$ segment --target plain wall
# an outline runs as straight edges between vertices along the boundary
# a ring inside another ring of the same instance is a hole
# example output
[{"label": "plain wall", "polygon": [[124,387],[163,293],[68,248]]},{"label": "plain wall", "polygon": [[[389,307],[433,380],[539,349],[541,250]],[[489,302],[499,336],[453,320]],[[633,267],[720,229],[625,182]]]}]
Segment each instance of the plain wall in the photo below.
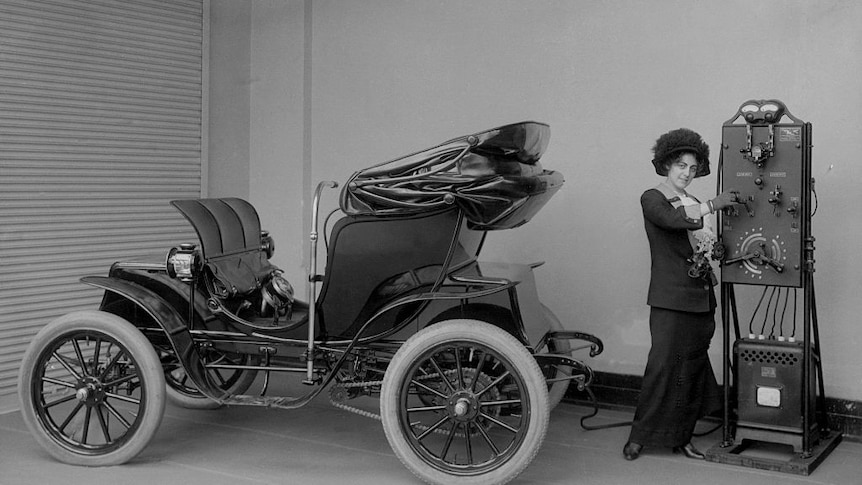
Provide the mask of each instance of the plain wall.
[{"label": "plain wall", "polygon": [[[855,254],[856,240],[862,233],[862,217],[859,213],[861,136],[862,6],[853,1],[628,1],[606,2],[558,0],[439,0],[301,1],[249,3],[251,23],[249,146],[249,196],[278,242],[276,261],[300,287],[306,256],[302,253],[312,184],[324,178],[343,182],[353,171],[469,133],[527,119],[550,123],[553,137],[542,164],[566,175],[566,185],[527,226],[491,234],[482,259],[549,262],[537,270],[541,298],[569,328],[593,333],[605,341],[606,352],[590,362],[596,370],[626,374],[642,374],[649,346],[647,291],[649,271],[648,249],[638,200],[641,192],[661,182],[652,169],[650,148],[659,134],[684,125],[701,133],[713,149],[713,175],[694,181],[690,191],[706,199],[713,193],[721,127],[747,99],[778,98],[798,117],[813,124],[813,169],[819,206],[812,224],[815,241],[817,306],[827,396],[862,401],[862,328],[858,316],[862,307],[862,259]],[[746,322],[754,303],[744,294],[760,287],[739,288],[741,320]],[[234,124],[233,113],[211,109],[212,123]],[[337,206],[337,191],[328,191],[321,213]],[[211,71],[244,69],[241,63],[210,64]],[[720,331],[713,341],[713,363],[720,365]],[[211,159],[211,178],[235,176],[217,169]],[[231,2],[212,1],[213,17]],[[212,180],[210,186],[230,187],[233,181]],[[237,34],[218,31],[213,22],[212,38]],[[211,135],[211,146],[225,142]]]},{"label": "plain wall", "polygon": [[251,28],[250,5],[245,2],[216,0],[211,3],[210,26],[210,74],[209,78],[210,114],[208,153],[208,179],[205,184],[207,197],[231,196],[245,198],[249,197],[250,115],[250,76]]}]

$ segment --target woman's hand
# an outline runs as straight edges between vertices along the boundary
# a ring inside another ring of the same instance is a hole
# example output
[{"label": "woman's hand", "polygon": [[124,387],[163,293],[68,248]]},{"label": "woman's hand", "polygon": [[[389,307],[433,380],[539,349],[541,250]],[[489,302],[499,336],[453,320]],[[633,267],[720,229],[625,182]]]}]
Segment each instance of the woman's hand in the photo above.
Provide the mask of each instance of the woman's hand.
[{"label": "woman's hand", "polygon": [[739,192],[732,190],[728,190],[723,192],[717,196],[713,199],[709,201],[709,204],[714,211],[719,211],[723,209],[740,203],[738,199]]}]

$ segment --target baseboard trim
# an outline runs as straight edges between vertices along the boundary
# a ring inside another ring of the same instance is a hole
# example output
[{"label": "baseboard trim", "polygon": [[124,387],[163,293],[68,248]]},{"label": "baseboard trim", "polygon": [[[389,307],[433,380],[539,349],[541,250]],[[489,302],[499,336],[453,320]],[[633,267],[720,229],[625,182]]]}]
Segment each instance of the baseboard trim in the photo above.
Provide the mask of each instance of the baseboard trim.
[{"label": "baseboard trim", "polygon": [[[596,372],[591,389],[596,397],[598,407],[606,409],[629,410],[633,411],[636,406],[641,387],[642,377],[634,375],[627,375],[603,372]],[[862,402],[835,398],[826,396],[826,404],[827,418],[829,429],[843,434],[843,438],[849,441],[862,442]],[[570,386],[565,398],[567,402],[592,406],[593,404],[586,392],[577,390],[575,386]]]}]

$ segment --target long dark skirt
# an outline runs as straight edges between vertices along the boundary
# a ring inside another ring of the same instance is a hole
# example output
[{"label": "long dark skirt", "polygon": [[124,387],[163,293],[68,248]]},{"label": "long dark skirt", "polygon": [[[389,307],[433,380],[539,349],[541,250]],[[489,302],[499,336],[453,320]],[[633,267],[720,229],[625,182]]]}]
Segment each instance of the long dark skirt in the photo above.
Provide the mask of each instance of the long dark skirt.
[{"label": "long dark skirt", "polygon": [[689,442],[698,419],[721,408],[722,392],[716,380],[707,353],[715,328],[714,312],[698,313],[683,312],[652,307],[650,315],[651,346],[629,441],[645,445],[673,447],[683,445]]}]

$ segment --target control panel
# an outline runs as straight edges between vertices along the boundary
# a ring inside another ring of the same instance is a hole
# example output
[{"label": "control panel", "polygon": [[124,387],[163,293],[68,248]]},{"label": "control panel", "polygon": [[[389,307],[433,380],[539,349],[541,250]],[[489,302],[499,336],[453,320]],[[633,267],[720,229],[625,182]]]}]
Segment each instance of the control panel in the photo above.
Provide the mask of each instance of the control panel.
[{"label": "control panel", "polygon": [[724,123],[722,130],[722,178],[723,190],[736,190],[739,204],[725,210],[721,219],[721,233],[726,255],[721,272],[722,282],[729,283],[797,287],[802,287],[805,258],[804,244],[808,221],[807,212],[810,181],[811,126],[792,117],[781,102],[776,100],[752,100],[742,104],[734,118]]}]

